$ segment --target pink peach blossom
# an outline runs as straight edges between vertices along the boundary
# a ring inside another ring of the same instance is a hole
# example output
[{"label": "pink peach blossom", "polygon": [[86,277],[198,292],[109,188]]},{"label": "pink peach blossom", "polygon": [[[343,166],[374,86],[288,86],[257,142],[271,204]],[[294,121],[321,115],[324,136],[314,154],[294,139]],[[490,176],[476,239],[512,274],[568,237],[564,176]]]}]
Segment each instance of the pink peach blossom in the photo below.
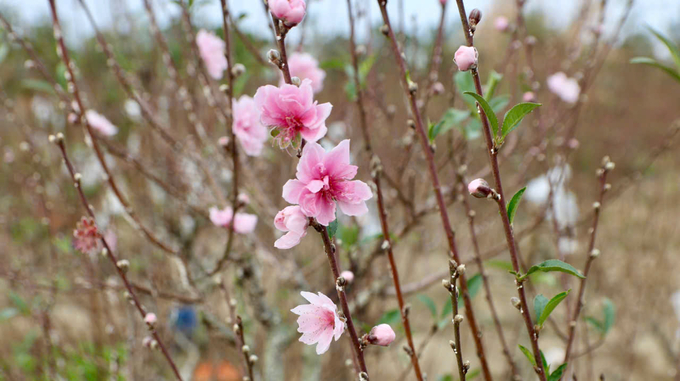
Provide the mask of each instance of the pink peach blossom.
[{"label": "pink peach blossom", "polygon": [[85,254],[90,254],[102,249],[102,245],[100,241],[102,236],[98,229],[94,220],[88,217],[82,217],[79,223],[77,223],[76,228],[73,233],[73,246],[78,251]]},{"label": "pink peach blossom", "polygon": [[304,148],[299,162],[297,166],[296,179],[290,180],[283,186],[283,198],[291,204],[299,204],[303,213],[307,216],[316,218],[319,223],[326,226],[335,219],[336,200],[344,214],[351,216],[357,216],[365,214],[368,210],[365,201],[372,197],[372,192],[366,183],[358,180],[350,181],[356,176],[358,167],[350,164],[350,140],[344,140],[327,153],[318,143],[308,143]]},{"label": "pink peach blossom", "polygon": [[305,16],[306,10],[306,4],[304,0],[269,0],[268,2],[270,10],[275,17],[283,21],[286,26],[291,27],[300,23]]},{"label": "pink peach blossom", "polygon": [[488,197],[491,192],[489,185],[484,179],[479,178],[472,181],[468,184],[468,190],[471,195],[477,198],[483,198]]},{"label": "pink peach blossom", "polygon": [[390,325],[386,324],[380,324],[372,328],[368,336],[368,340],[371,344],[375,345],[384,346],[388,346],[394,341],[396,336],[393,330]]},{"label": "pink peach blossom", "polygon": [[[314,57],[307,53],[297,53],[297,52],[288,57],[288,63],[291,76],[299,77],[301,80],[308,79],[312,80],[312,88],[315,94],[319,92],[323,89],[323,82],[326,76],[325,71],[319,68],[319,63]],[[281,75],[279,86],[284,84],[283,76]]]},{"label": "pink peach blossom", "polygon": [[309,222],[307,217],[302,212],[300,206],[294,205],[296,206],[289,206],[278,212],[275,218],[274,223],[276,228],[287,233],[275,241],[274,246],[279,249],[289,249],[297,245],[300,241],[307,233],[307,229]]},{"label": "pink peach blossom", "polygon": [[314,293],[302,291],[301,294],[311,304],[299,305],[290,311],[300,316],[297,318],[298,330],[302,335],[299,340],[308,345],[317,344],[316,349],[316,353],[320,355],[326,352],[329,348],[333,338],[337,341],[345,330],[345,323],[339,316],[337,312],[337,307],[332,300],[320,292],[316,296]]},{"label": "pink peach blossom", "polygon": [[456,52],[454,56],[454,61],[455,63],[461,71],[466,71],[472,68],[477,65],[478,55],[476,48],[467,46],[460,46]]},{"label": "pink peach blossom", "polygon": [[351,283],[354,279],[354,273],[351,271],[345,270],[340,273],[340,276],[344,278],[345,279],[347,283]]},{"label": "pink peach blossom", "polygon": [[523,100],[523,102],[534,102],[536,101],[536,97],[534,92],[529,91],[524,93],[522,98]]},{"label": "pink peach blossom", "polygon": [[576,79],[567,77],[565,73],[559,72],[548,77],[547,82],[548,89],[564,101],[572,104],[577,102],[581,91],[580,87]]},{"label": "pink peach blossom", "polygon": [[112,136],[117,134],[118,128],[110,122],[107,118],[93,110],[86,110],[85,116],[90,126],[98,132],[103,135],[108,136]]},{"label": "pink peach blossom", "polygon": [[299,133],[307,142],[315,142],[325,135],[327,131],[325,121],[330,114],[332,107],[330,103],[317,104],[313,97],[313,92],[310,79],[304,79],[299,87],[287,84],[277,87],[270,85],[263,86],[258,89],[254,97],[255,104],[260,114],[260,120],[262,124],[275,128],[275,139],[281,148],[285,148],[292,144],[294,145]]},{"label": "pink peach blossom", "polygon": [[196,36],[196,43],[198,47],[200,56],[203,61],[210,76],[217,80],[222,78],[224,70],[226,70],[228,65],[225,55],[225,50],[226,46],[225,42],[214,34],[201,29]]},{"label": "pink peach blossom", "polygon": [[494,26],[497,31],[504,32],[508,30],[510,24],[507,18],[503,16],[498,16],[494,21]]},{"label": "pink peach blossom", "polygon": [[144,322],[151,327],[152,327],[156,324],[157,320],[157,316],[153,313],[147,313],[144,318]]},{"label": "pink peach blossom", "polygon": [[210,220],[214,225],[222,227],[230,227],[233,219],[234,223],[233,229],[236,233],[243,234],[247,234],[253,232],[257,223],[257,216],[252,214],[242,213],[237,213],[234,215],[232,207],[227,207],[221,210],[215,207],[209,209],[210,215]]},{"label": "pink peach blossom", "polygon": [[253,98],[243,95],[233,104],[233,129],[234,133],[238,139],[246,154],[250,156],[259,156],[268,137],[267,128],[260,123],[259,116]]}]

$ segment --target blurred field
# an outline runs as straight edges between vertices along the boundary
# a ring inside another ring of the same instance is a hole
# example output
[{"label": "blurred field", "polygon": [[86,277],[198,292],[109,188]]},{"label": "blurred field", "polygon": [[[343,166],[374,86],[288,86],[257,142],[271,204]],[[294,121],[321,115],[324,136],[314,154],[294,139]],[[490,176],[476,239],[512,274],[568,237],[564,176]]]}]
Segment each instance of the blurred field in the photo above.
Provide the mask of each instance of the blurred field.
[{"label": "blurred field", "polygon": [[[0,108],[0,374],[0,380],[37,380],[172,379],[162,355],[141,346],[147,329],[123,296],[124,290],[111,265],[98,255],[86,256],[72,249],[72,232],[83,213],[58,151],[48,140],[49,133],[64,132],[70,156],[84,177],[85,189],[103,231],[115,231],[118,256],[130,260],[130,278],[141,287],[141,302],[160,316],[160,333],[182,372],[196,380],[239,380],[240,365],[230,325],[225,323],[227,304],[212,280],[201,276],[223,253],[228,236],[206,218],[208,208],[220,202],[196,165],[173,152],[135,111],[92,38],[70,52],[80,71],[79,84],[91,107],[109,118],[121,131],[104,144],[109,152],[127,151],[182,196],[177,199],[142,175],[131,162],[107,155],[114,175],[145,225],[181,253],[176,258],[163,253],[135,230],[104,181],[81,127],[70,124],[52,88],[27,61],[27,54],[0,28],[0,80],[3,102],[15,109]],[[544,159],[528,157],[539,133],[535,124],[539,117],[533,113],[520,127],[516,146],[500,168],[509,194],[566,159],[574,172],[567,187],[576,193],[580,219],[574,230],[579,249],[565,260],[580,269],[585,261],[592,206],[598,192],[595,172],[606,154],[617,164],[609,179],[613,189],[605,198],[596,246],[602,253],[589,275],[584,316],[601,318],[605,297],[617,307],[614,327],[603,337],[588,323],[579,323],[576,353],[593,344],[598,347],[572,364],[577,380],[594,380],[603,373],[607,380],[674,380],[680,347],[676,333],[680,318],[673,309],[670,296],[679,289],[680,247],[680,165],[673,137],[680,115],[680,84],[653,67],[629,64],[631,57],[653,55],[650,34],[634,35],[615,45],[578,106],[568,107],[544,87],[546,76],[562,70],[574,75],[584,72],[597,11],[585,23],[560,32],[545,24],[541,14],[526,14],[528,32],[539,40],[532,50],[540,111],[550,129]],[[294,249],[281,252],[272,246],[278,235],[272,224],[275,213],[286,205],[279,189],[295,173],[295,158],[268,143],[261,158],[244,158],[244,186],[252,201],[248,211],[260,217],[255,235],[237,241],[236,254],[222,277],[235,294],[249,345],[258,356],[257,374],[261,380],[352,380],[349,340],[343,337],[322,357],[297,340],[295,317],[289,310],[302,302],[299,290],[335,293],[320,241],[312,232]],[[129,35],[105,31],[117,59],[163,122],[190,149],[200,155],[222,191],[229,193],[233,173],[214,143],[229,131],[205,103],[200,83],[189,81],[190,94],[201,106],[197,113],[212,144],[206,146],[192,129],[146,23],[140,22]],[[375,200],[371,200],[369,216],[341,219],[339,254],[343,267],[362,275],[348,289],[362,331],[384,319],[394,326],[398,340],[388,348],[368,347],[366,354],[372,380],[398,380],[409,365],[399,317],[385,315],[398,305],[387,290],[391,284],[385,255],[372,255],[380,242]],[[375,148],[391,178],[401,179],[398,189],[412,198],[418,210],[433,205],[432,190],[419,144],[409,154],[403,142],[413,139],[406,122],[409,116],[391,53],[375,23],[363,62],[376,59],[366,77],[370,126]],[[346,36],[325,35],[306,30],[304,50],[315,55],[327,73],[324,88],[314,99],[333,104],[327,144],[352,138],[352,162],[360,166],[358,178],[369,182],[369,159],[362,150],[356,105],[348,98],[346,67],[350,60]],[[448,343],[453,337],[449,316],[440,315],[448,296],[438,279],[408,296],[416,347],[427,341],[420,361],[430,380],[456,380],[456,362]],[[411,285],[447,269],[447,247],[437,212],[428,214],[394,246],[403,285]],[[496,94],[509,94],[512,104],[519,102],[526,86],[524,59],[504,61],[511,37],[492,28],[495,15],[515,16],[515,6],[502,4],[485,14],[476,35],[483,81],[493,70],[505,72]],[[514,293],[513,277],[501,268],[509,256],[504,250],[486,264],[501,321],[523,379],[536,379],[532,369],[516,345],[529,345],[521,317],[509,302]],[[455,9],[449,9],[439,78],[447,92],[431,99],[425,116],[436,123],[450,107],[465,108],[452,78],[457,70],[451,58],[463,39]],[[458,125],[435,142],[442,183],[449,189],[456,189],[455,165],[446,159],[465,151],[469,177],[487,167],[483,139],[466,140]],[[246,65],[247,73],[236,81],[235,92],[252,96],[260,85],[279,83],[275,66],[258,64],[240,38],[233,37],[235,61]],[[49,72],[66,88],[64,68],[56,54],[51,25],[44,24],[23,31]],[[473,301],[496,380],[509,378],[482,289]],[[477,216],[481,252],[488,253],[505,244],[494,203],[470,199]],[[520,242],[525,263],[556,257],[554,227],[546,220]],[[424,90],[436,26],[430,24],[432,38],[402,36],[414,78]],[[164,30],[173,59],[183,76],[194,59],[178,19]],[[476,273],[465,213],[453,195],[450,210],[461,252],[470,274]],[[397,233],[412,220],[392,185],[387,190],[391,229]],[[563,290],[560,276],[547,275],[533,282],[532,300],[536,293],[552,296]],[[515,222],[516,232],[531,226],[542,210],[523,201]],[[565,346],[550,325],[539,336],[544,352]],[[468,329],[464,329],[463,352],[475,371],[479,365]],[[248,39],[262,56],[274,45],[270,39],[249,35]],[[577,150],[564,149],[571,125],[580,144]],[[566,309],[561,305],[552,318],[566,332]],[[420,295],[428,295],[438,308],[435,319]],[[566,64],[569,51],[582,38],[572,64]],[[178,318],[183,306],[192,306],[191,314]],[[0,12],[12,22],[11,14],[2,3]],[[408,154],[411,160],[403,171],[398,168]],[[443,320],[441,328],[430,337],[432,326]],[[668,37],[680,44],[679,33]],[[566,301],[576,303],[575,291]]]}]

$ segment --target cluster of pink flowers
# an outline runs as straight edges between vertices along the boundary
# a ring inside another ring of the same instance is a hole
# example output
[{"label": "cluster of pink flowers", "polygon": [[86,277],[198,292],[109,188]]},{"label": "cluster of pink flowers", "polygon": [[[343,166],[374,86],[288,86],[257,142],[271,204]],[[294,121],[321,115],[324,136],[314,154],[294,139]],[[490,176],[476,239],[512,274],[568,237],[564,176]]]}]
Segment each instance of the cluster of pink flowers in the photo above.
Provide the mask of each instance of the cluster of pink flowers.
[{"label": "cluster of pink flowers", "polygon": [[218,80],[222,78],[224,70],[226,70],[228,65],[225,54],[226,45],[224,41],[212,33],[201,29],[196,36],[196,43],[198,47],[200,56],[203,61],[210,76]]},{"label": "cluster of pink flowers", "polygon": [[558,72],[547,78],[547,85],[549,90],[555,94],[565,102],[573,104],[577,102],[581,91],[578,81],[574,78],[570,78],[563,72]]},{"label": "cluster of pink flowers", "polygon": [[209,209],[210,215],[210,219],[213,224],[217,226],[229,228],[233,225],[234,232],[241,234],[248,234],[254,231],[257,221],[257,216],[252,214],[244,213],[238,213],[234,214],[232,207],[227,207],[221,210],[215,207]]}]

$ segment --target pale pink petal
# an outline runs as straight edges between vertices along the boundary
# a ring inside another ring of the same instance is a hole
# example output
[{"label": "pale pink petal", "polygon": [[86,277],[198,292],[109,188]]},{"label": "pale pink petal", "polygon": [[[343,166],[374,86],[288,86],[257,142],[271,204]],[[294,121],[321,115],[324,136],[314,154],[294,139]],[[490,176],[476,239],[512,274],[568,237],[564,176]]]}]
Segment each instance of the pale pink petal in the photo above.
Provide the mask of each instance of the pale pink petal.
[{"label": "pale pink petal", "polygon": [[234,231],[241,234],[248,234],[254,231],[258,219],[256,215],[244,213],[236,213],[234,217]]},{"label": "pale pink petal", "polygon": [[336,218],[335,213],[336,206],[334,202],[324,197],[318,197],[316,204],[316,210],[317,214],[315,217],[320,224],[326,226]]},{"label": "pale pink petal", "polygon": [[345,214],[349,216],[359,216],[363,215],[369,211],[366,204],[364,201],[354,204],[341,201],[337,201],[341,211]]},{"label": "pale pink petal", "polygon": [[286,182],[283,187],[282,196],[286,201],[292,204],[298,204],[302,194],[306,189],[306,185],[302,181],[295,179]]},{"label": "pale pink petal", "polygon": [[[325,155],[323,162],[325,167],[328,171],[328,173],[331,177],[343,179],[349,179],[353,178],[357,171],[357,166],[350,166],[350,143],[349,139],[345,139]],[[351,175],[351,177],[347,176]]]},{"label": "pale pink petal", "polygon": [[[312,142],[308,142],[303,149],[302,154],[297,166],[296,176],[301,182],[307,183],[315,179],[319,179],[319,176],[317,164],[321,163],[325,154],[325,151],[322,146],[317,143]],[[293,203],[298,203],[296,202],[287,201]]]},{"label": "pale pink petal", "polygon": [[304,139],[308,142],[316,142],[327,134],[327,128],[324,124],[318,128],[314,129],[311,129],[305,128],[301,130],[301,134]]},{"label": "pale pink petal", "polygon": [[329,348],[333,338],[333,329],[330,327],[328,327],[320,334],[318,343],[316,347],[316,354],[320,355],[326,352]]},{"label": "pale pink petal", "polygon": [[211,221],[214,225],[223,227],[230,224],[233,216],[233,212],[232,208],[228,207],[222,210],[215,207],[209,208],[210,218]]},{"label": "pale pink petal", "polygon": [[275,241],[274,246],[279,249],[284,250],[289,249],[299,244],[301,240],[302,236],[296,232],[290,231]]},{"label": "pale pink petal", "polygon": [[303,298],[304,298],[312,304],[319,306],[323,305],[324,301],[323,299],[322,299],[317,295],[313,293],[305,291],[301,291],[300,293]]},{"label": "pale pink petal", "polygon": [[319,192],[323,188],[325,184],[323,181],[319,180],[313,180],[308,183],[306,187],[310,192],[315,193]]}]

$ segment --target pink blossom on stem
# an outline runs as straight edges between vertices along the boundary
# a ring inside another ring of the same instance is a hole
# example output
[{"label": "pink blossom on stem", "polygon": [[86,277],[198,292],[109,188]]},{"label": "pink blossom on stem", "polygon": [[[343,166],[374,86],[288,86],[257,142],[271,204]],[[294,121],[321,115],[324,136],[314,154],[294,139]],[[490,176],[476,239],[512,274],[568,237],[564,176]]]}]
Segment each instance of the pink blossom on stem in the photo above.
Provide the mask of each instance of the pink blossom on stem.
[{"label": "pink blossom on stem", "polygon": [[467,46],[460,46],[456,52],[454,56],[454,61],[455,63],[461,71],[466,71],[476,66],[478,61],[478,53],[476,48]]},{"label": "pink blossom on stem", "polygon": [[306,4],[304,0],[269,0],[268,3],[270,10],[275,17],[283,21],[286,26],[291,27],[300,23],[305,16],[306,10]]},{"label": "pink blossom on stem", "polygon": [[79,223],[78,222],[73,234],[73,245],[75,249],[84,254],[90,254],[101,249],[101,244],[100,240],[102,236],[98,229],[94,220],[88,217],[82,217]]},{"label": "pink blossom on stem", "polygon": [[481,179],[476,179],[472,181],[468,184],[468,190],[471,195],[477,198],[484,198],[488,197],[491,193],[491,189],[488,184],[485,180],[480,178]]},{"label": "pink blossom on stem", "polygon": [[303,334],[298,340],[308,345],[317,344],[316,349],[316,353],[320,355],[324,353],[328,350],[333,338],[337,341],[345,330],[345,323],[339,316],[337,312],[337,307],[332,300],[320,292],[316,296],[314,293],[302,291],[301,294],[311,304],[299,305],[290,311],[300,316],[297,318],[298,328],[298,332]]},{"label": "pink blossom on stem", "polygon": [[254,231],[257,221],[257,216],[252,214],[242,213],[237,213],[234,215],[232,207],[227,207],[221,210],[215,207],[209,209],[210,215],[210,220],[214,225],[222,227],[230,227],[233,219],[234,224],[233,228],[236,233],[243,234],[247,234]]},{"label": "pink blossom on stem", "polygon": [[559,72],[548,77],[547,82],[548,89],[564,101],[572,104],[577,102],[581,91],[580,87],[577,80],[573,78],[568,78],[564,72]]},{"label": "pink blossom on stem", "polygon": [[[297,52],[288,57],[288,63],[291,76],[297,77],[301,80],[310,79],[314,94],[320,92],[323,88],[323,82],[326,76],[325,71],[319,68],[319,63],[313,56],[307,53],[297,53]],[[281,73],[279,85],[280,87],[285,83]]]},{"label": "pink blossom on stem", "polygon": [[201,29],[196,36],[196,43],[198,47],[200,55],[210,76],[218,80],[222,78],[224,70],[226,70],[228,65],[225,55],[226,43],[214,34]]},{"label": "pink blossom on stem", "polygon": [[536,101],[536,97],[534,92],[528,91],[523,94],[522,98],[524,102],[534,102]]},{"label": "pink blossom on stem", "polygon": [[117,134],[118,128],[110,122],[107,118],[93,110],[86,110],[85,116],[90,126],[94,129],[101,134],[105,136],[112,136]]},{"label": "pink blossom on stem", "polygon": [[274,246],[279,249],[289,249],[297,245],[300,241],[307,233],[307,229],[309,222],[308,217],[302,213],[300,206],[294,205],[296,206],[289,206],[278,212],[275,218],[274,223],[276,228],[287,233],[275,241]]},{"label": "pink blossom on stem", "polygon": [[351,216],[357,216],[365,214],[368,210],[365,201],[372,197],[372,191],[366,183],[358,180],[350,181],[356,176],[358,167],[350,164],[350,140],[344,140],[327,153],[318,143],[308,143],[304,148],[299,162],[297,166],[296,179],[289,180],[283,187],[283,198],[291,204],[299,204],[303,213],[307,216],[316,218],[319,223],[326,226],[335,219],[336,201],[344,214]]},{"label": "pink blossom on stem", "polygon": [[342,277],[346,280],[347,283],[351,283],[354,279],[354,275],[352,271],[347,270],[341,272],[340,275]]},{"label": "pink blossom on stem", "polygon": [[386,324],[381,324],[373,327],[368,335],[368,340],[371,344],[375,345],[384,346],[389,346],[395,339],[396,335],[390,325]]},{"label": "pink blossom on stem", "polygon": [[294,144],[299,134],[309,142],[315,142],[325,135],[327,131],[325,121],[330,114],[332,107],[330,103],[317,104],[313,97],[313,92],[310,79],[304,79],[300,86],[285,84],[278,88],[271,85],[262,86],[257,91],[254,97],[255,104],[260,114],[261,123],[275,129],[272,134],[282,149]]},{"label": "pink blossom on stem", "polygon": [[504,32],[508,30],[510,23],[509,25],[509,21],[506,17],[502,16],[498,16],[494,21],[494,27],[497,31]]},{"label": "pink blossom on stem", "polygon": [[155,326],[155,325],[157,321],[157,316],[153,313],[147,313],[144,318],[144,322],[149,326],[151,327]]},{"label": "pink blossom on stem", "polygon": [[243,95],[238,100],[233,102],[233,114],[234,118],[232,127],[234,132],[246,154],[250,156],[259,156],[268,137],[267,128],[260,123],[260,119],[253,98]]}]

